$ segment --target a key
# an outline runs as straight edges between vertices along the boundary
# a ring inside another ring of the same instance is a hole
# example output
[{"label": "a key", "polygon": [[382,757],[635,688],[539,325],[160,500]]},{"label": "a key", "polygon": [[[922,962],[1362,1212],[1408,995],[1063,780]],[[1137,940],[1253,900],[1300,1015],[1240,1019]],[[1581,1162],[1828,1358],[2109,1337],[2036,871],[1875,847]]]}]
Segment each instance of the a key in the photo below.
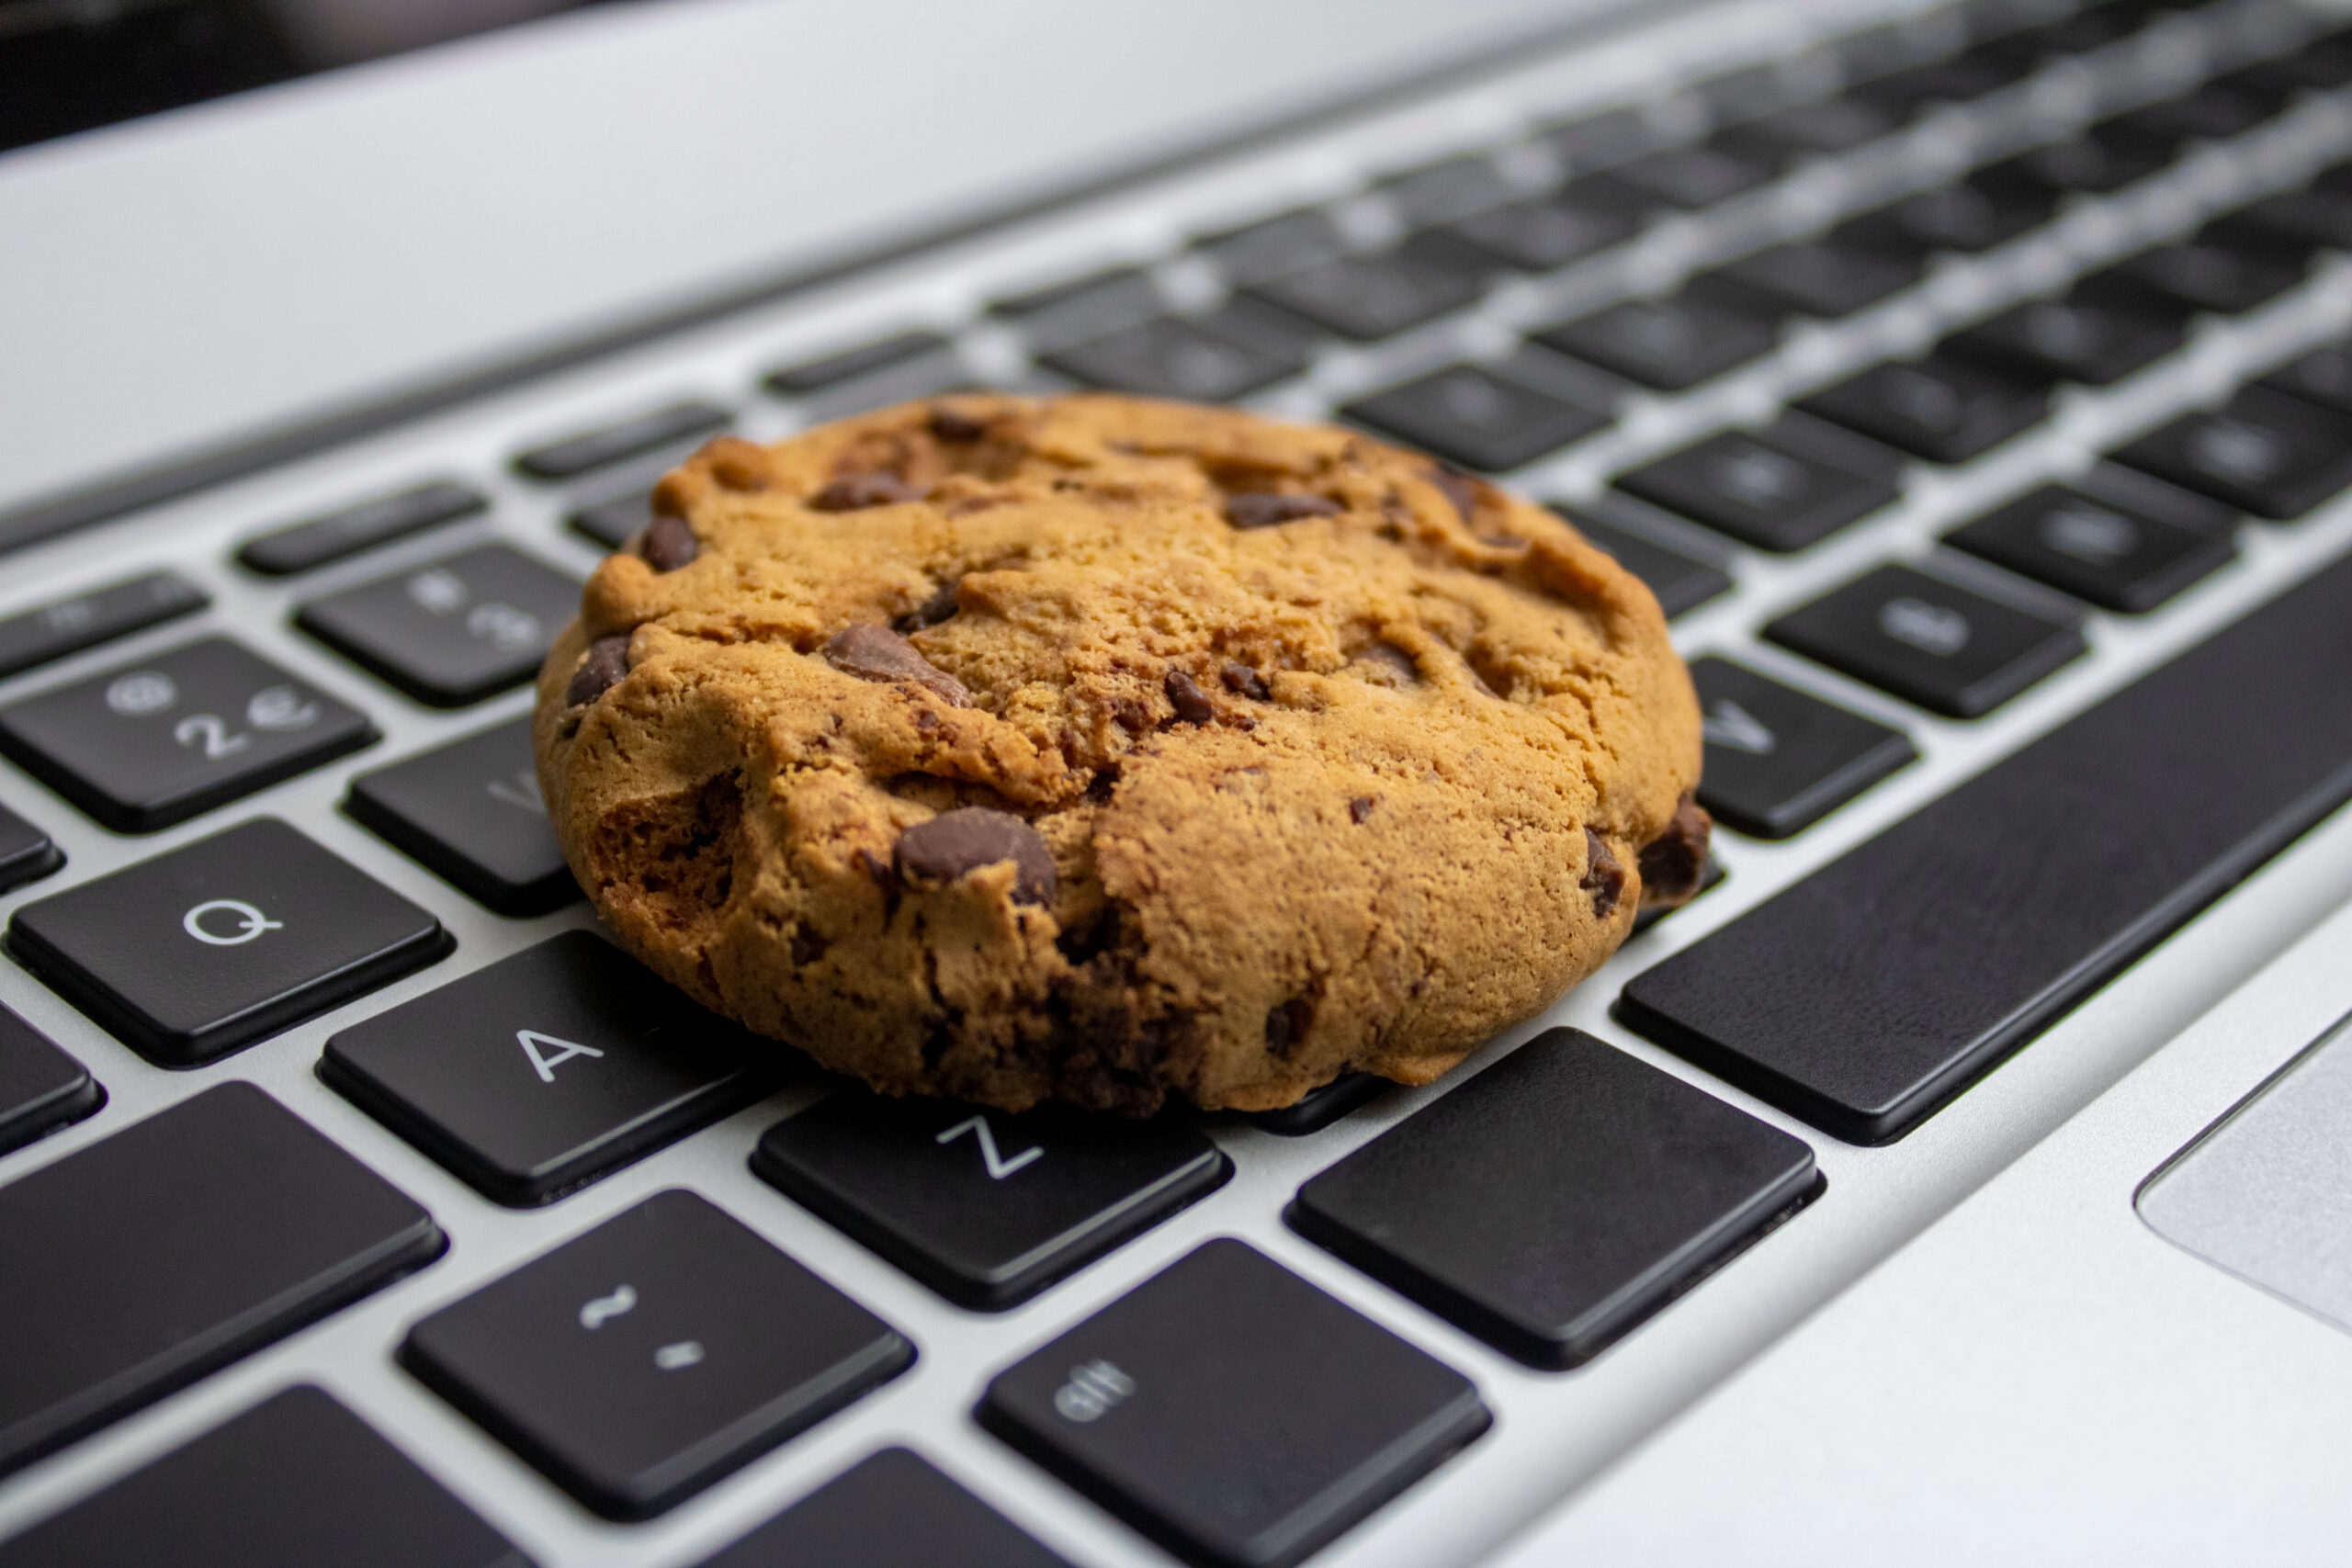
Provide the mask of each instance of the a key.
[{"label": "a key", "polygon": [[1775,171],[1770,164],[1743,156],[1731,147],[1710,141],[1651,152],[1613,167],[1607,177],[1658,203],[1689,211],[1707,208],[1758,188],[1772,180]]},{"label": "a key", "polygon": [[209,599],[200,589],[174,572],[152,572],[73,595],[0,620],[0,678],[10,676],[85,649],[205,608]]},{"label": "a key", "polygon": [[2055,195],[2041,186],[2018,182],[2003,186],[1980,179],[1965,180],[1910,195],[1887,207],[1842,223],[1833,233],[1838,243],[1910,259],[1942,250],[1975,254],[2005,243],[2048,220],[2055,207]]},{"label": "a key", "polygon": [[1656,124],[1638,109],[1618,109],[1550,127],[1543,133],[1543,140],[1564,166],[1583,173],[1611,168],[1658,147],[1665,139]]},{"label": "a key", "polygon": [[0,1188],[0,1473],[6,1473],[353,1302],[439,1257],[447,1243],[428,1213],[254,1087],[237,1080],[218,1085]]},{"label": "a key", "polygon": [[2297,518],[2352,483],[2352,419],[2260,384],[2241,389],[2218,411],[2193,411],[2109,455],[2115,461],[2261,517],[2276,520]]},{"label": "a key", "polygon": [[2038,185],[2052,195],[2107,195],[2151,175],[2172,162],[2170,151],[2109,125],[2095,125],[2075,135],[2041,145],[1988,167],[1984,175],[1996,182]]},{"label": "a key", "polygon": [[957,1568],[1069,1568],[1069,1564],[910,1450],[893,1447],[870,1456],[698,1566],[707,1568],[910,1568],[929,1564],[956,1564]]},{"label": "a key", "polygon": [[0,1568],[90,1568],[144,1563],[210,1568],[529,1568],[529,1561],[469,1509],[325,1392],[306,1384],[285,1389],[0,1546]]},{"label": "a key", "polygon": [[13,1011],[0,1007],[0,1156],[25,1145],[55,1130],[94,1113],[106,1101],[104,1091],[83,1066],[65,1054]]},{"label": "a key", "polygon": [[1969,103],[2018,81],[2030,67],[2024,62],[1990,48],[1982,47],[1906,68],[1849,86],[1847,95],[1894,113],[1915,116],[1939,103]]},{"label": "a key", "polygon": [[[1808,877],[1634,978],[1621,996],[1619,1017],[1697,1065],[1846,1141],[1876,1144],[1900,1137],[2352,795],[2352,711],[2342,673],[2352,667],[2352,561],[2338,560]],[[2215,737],[2229,737],[2230,765],[2214,767]]]},{"label": "a key", "polygon": [[1233,400],[1299,373],[1308,363],[1305,342],[1286,324],[1276,330],[1257,314],[1232,305],[1204,317],[1163,316],[1039,357],[1040,364],[1087,385],[1143,395],[1212,402]]},{"label": "a key", "polygon": [[762,382],[774,394],[790,399],[811,396],[920,362],[952,360],[954,345],[940,333],[925,331],[908,331],[858,346],[770,371]]},{"label": "a key", "polygon": [[441,959],[454,944],[436,919],[275,818],[260,818],[17,908],[6,933],[10,952],[75,1006],[159,1066],[187,1066],[215,1059]]},{"label": "a key", "polygon": [[1739,308],[1720,298],[1689,291],[1670,298],[1629,300],[1533,333],[1533,342],[1600,366],[1646,386],[1667,390],[1684,390],[1770,352],[1779,343],[1780,325],[1767,314]]},{"label": "a key", "polygon": [[1554,506],[1586,538],[1610,555],[1649,587],[1670,619],[1730,590],[1733,579],[1717,565],[1692,557],[1657,541],[1564,505]]},{"label": "a key", "polygon": [[976,1414],[984,1427],[1190,1563],[1283,1568],[1301,1562],[1482,1434],[1492,1420],[1472,1382],[1237,1239],[1211,1240],[991,1381]]},{"label": "a key", "polygon": [[1250,287],[1250,294],[1341,336],[1360,341],[1374,341],[1408,330],[1473,302],[1484,293],[1494,266],[1485,254],[1432,231],[1413,235],[1385,253],[1345,255]]},{"label": "a key", "polygon": [[489,502],[477,490],[456,482],[443,479],[346,506],[331,513],[277,527],[244,542],[234,558],[248,570],[266,576],[285,576],[309,570],[485,510]]},{"label": "a key", "polygon": [[2208,82],[2192,90],[2151,103],[2115,116],[2110,123],[2156,144],[2175,150],[2195,141],[2219,141],[2240,135],[2272,117],[2273,107],[2259,98],[2219,82]]},{"label": "a key", "polygon": [[1520,467],[1608,425],[1609,416],[1474,365],[1456,365],[1341,407],[1340,416],[1423,448],[1466,468],[1498,473]]},{"label": "a key", "polygon": [[532,754],[529,720],[526,716],[354,779],[344,807],[349,815],[484,905],[502,914],[523,916],[545,913],[580,897],[580,890],[548,825]]},{"label": "a key", "polygon": [[685,400],[526,449],[514,458],[514,468],[527,477],[547,481],[569,480],[598,468],[719,431],[733,421],[729,410],[701,400]]},{"label": "a key", "polygon": [[1893,118],[1874,106],[1852,98],[1830,98],[1768,113],[1718,137],[1720,144],[1762,162],[1842,154],[1891,133],[1896,128]]},{"label": "a key", "polygon": [[298,611],[296,625],[411,696],[435,706],[462,706],[535,676],[558,630],[579,610],[578,581],[503,544],[492,544],[349,588],[307,603]]},{"label": "a key", "polygon": [[413,1326],[399,1353],[409,1371],[598,1514],[619,1520],[653,1517],[897,1376],[914,1361],[914,1347],[896,1331],[702,1198],[677,1189],[657,1194]]},{"label": "a key", "polygon": [[2048,382],[2024,380],[1939,353],[1920,360],[1883,363],[1802,400],[1796,407],[1920,457],[1946,465],[1969,461],[2044,420],[2050,409]]},{"label": "a key", "polygon": [[1098,273],[995,300],[988,307],[990,316],[1019,325],[1033,347],[1062,346],[1137,322],[1165,309],[1167,302],[1148,274],[1138,268],[1124,267]]},{"label": "a key", "polygon": [[1603,191],[1572,186],[1550,195],[1491,208],[1448,225],[1443,231],[1522,271],[1546,272],[1581,259],[1631,237],[1641,225],[1638,211]]},{"label": "a key", "polygon": [[999,1312],[1026,1301],[1225,1184],[1231,1164],[1198,1129],[1170,1117],[1134,1122],[1046,1110],[1012,1116],[944,1100],[894,1100],[849,1089],[775,1125],[763,1135],[751,1159],[753,1173],[960,1306]]},{"label": "a key", "polygon": [[2207,225],[2206,233],[2226,243],[2258,252],[2267,243],[2278,243],[2290,257],[2304,254],[2315,248],[2352,249],[2352,197],[2341,192],[2314,187],[2274,193],[2222,216]]},{"label": "a key", "polygon": [[2129,470],[2105,469],[2096,495],[2069,486],[2046,485],[1945,536],[1947,543],[2104,608],[2133,615],[2149,611],[2235,558],[2234,513],[2199,498],[2145,479]]},{"label": "a key", "polygon": [[2282,392],[2341,415],[2352,417],[2352,340],[2343,340],[2318,347],[2260,379],[2258,385]]},{"label": "a key", "polygon": [[2036,65],[2059,56],[2083,53],[2104,47],[2133,33],[2142,21],[2132,6],[2112,5],[2087,10],[1992,40],[1987,47],[1996,53],[2023,59]]},{"label": "a key", "polygon": [[1476,153],[1460,156],[1384,180],[1374,187],[1404,223],[1414,226],[1438,225],[1510,200],[1518,192],[1489,155]]},{"label": "a key", "polygon": [[1763,435],[1729,430],[1619,476],[1616,485],[1633,495],[1761,548],[1784,553],[1804,548],[1895,500],[1899,487],[1883,475],[1854,472]]},{"label": "a key", "polygon": [[1823,319],[1840,319],[1883,300],[1918,281],[1922,269],[1917,262],[1887,257],[1826,242],[1798,242],[1773,246],[1726,265],[1712,275],[1794,310]]},{"label": "a key", "polygon": [[523,1208],[550,1202],[760,1098],[775,1079],[786,1049],[718,1018],[592,933],[572,930],[333,1034],[318,1066],[323,1080],[497,1202]]},{"label": "a key", "polygon": [[2187,334],[2179,319],[2070,300],[2041,300],[2018,306],[1943,340],[1938,352],[2011,374],[2025,382],[2062,379],[2097,386],[2109,385],[2181,347]]},{"label": "a key", "polygon": [[1775,619],[1762,628],[1765,637],[1941,715],[1958,718],[1978,718],[2087,649],[2078,626],[2054,621],[1900,565],[1889,564]]},{"label": "a key", "polygon": [[637,485],[582,504],[568,514],[567,521],[573,530],[610,551],[621,549],[651,522],[650,491],[643,486]]},{"label": "a key", "polygon": [[0,893],[7,892],[51,874],[64,864],[64,857],[49,835],[33,824],[5,807],[0,807]]},{"label": "a key", "polygon": [[2252,247],[2199,240],[2157,246],[2082,278],[2073,292],[2080,299],[2155,312],[2238,314],[2269,302],[2302,280],[2308,272],[2310,252]]},{"label": "a key", "polygon": [[1742,68],[1697,83],[1689,89],[1705,107],[1709,123],[1719,127],[1734,125],[1748,120],[1778,106],[1789,96],[1781,72],[1777,65],[1769,63]]},{"label": "a key", "polygon": [[1585,1363],[1793,1213],[1818,1186],[1814,1156],[1804,1143],[1577,1030],[1551,1029],[1303,1185],[1285,1216],[1298,1233],[1517,1360],[1555,1371]]},{"label": "a key", "polygon": [[1917,759],[1918,750],[1903,732],[1844,710],[1718,656],[1692,660],[1690,669],[1702,707],[1704,752],[1698,799],[1719,822],[1740,832],[1770,840],[1790,838]]},{"label": "a key", "polygon": [[1291,1106],[1247,1114],[1249,1122],[1261,1130],[1284,1137],[1309,1135],[1326,1129],[1396,1086],[1389,1080],[1369,1073],[1348,1072],[1307,1092]]},{"label": "a key", "polygon": [[211,637],[0,706],[0,750],[84,811],[117,832],[147,832],[164,828],[365,746],[377,738],[368,717],[227,639]]},{"label": "a key", "polygon": [[1329,214],[1315,209],[1287,212],[1240,228],[1205,236],[1196,242],[1196,249],[1214,262],[1227,281],[1238,288],[1293,272],[1338,255],[1344,247],[1340,231]]}]

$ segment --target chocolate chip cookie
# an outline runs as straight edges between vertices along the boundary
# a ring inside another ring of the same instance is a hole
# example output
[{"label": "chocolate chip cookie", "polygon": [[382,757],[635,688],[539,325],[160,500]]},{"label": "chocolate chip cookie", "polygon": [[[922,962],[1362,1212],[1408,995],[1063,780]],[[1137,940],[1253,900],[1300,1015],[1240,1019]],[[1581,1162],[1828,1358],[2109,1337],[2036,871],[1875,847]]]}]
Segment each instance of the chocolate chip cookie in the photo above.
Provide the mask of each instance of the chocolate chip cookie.
[{"label": "chocolate chip cookie", "polygon": [[1498,1030],[1541,1010],[1613,953],[1643,904],[1687,898],[1704,858],[1698,705],[1650,592],[1558,518],[1453,469],[1341,429],[1282,424],[1238,412],[1089,394],[1046,400],[961,396],[858,416],[766,447],[720,437],[661,481],[650,526],[597,570],[541,674],[535,738],[555,831],[594,905],[630,950],[707,1006],[887,1092],[951,1095],[1012,1111],[1049,1099],[1146,1114],[1174,1094],[1204,1108],[1273,1109],[1351,1068],[1420,1084],[1443,1072]]}]

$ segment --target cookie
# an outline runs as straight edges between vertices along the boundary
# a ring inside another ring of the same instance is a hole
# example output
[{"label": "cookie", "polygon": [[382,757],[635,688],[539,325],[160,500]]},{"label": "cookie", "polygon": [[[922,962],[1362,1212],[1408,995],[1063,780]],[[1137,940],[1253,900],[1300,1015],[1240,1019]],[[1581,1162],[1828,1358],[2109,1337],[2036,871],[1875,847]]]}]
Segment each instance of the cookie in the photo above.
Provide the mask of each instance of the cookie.
[{"label": "cookie", "polygon": [[1052,1099],[1141,1115],[1175,1095],[1203,1108],[1274,1109],[1349,1069],[1426,1083],[1501,1029],[1542,1010],[1615,951],[1642,904],[1688,897],[1704,858],[1698,705],[1651,592],[1557,517],[1465,475],[1347,431],[1103,394],[1043,400],[964,396],[847,419],[767,447],[720,437],[661,481],[650,527],[596,570],[540,678],[535,732],[539,772],[558,839],[600,914],[640,959],[709,1007],[887,1092],[950,1095],[1012,1111]]}]

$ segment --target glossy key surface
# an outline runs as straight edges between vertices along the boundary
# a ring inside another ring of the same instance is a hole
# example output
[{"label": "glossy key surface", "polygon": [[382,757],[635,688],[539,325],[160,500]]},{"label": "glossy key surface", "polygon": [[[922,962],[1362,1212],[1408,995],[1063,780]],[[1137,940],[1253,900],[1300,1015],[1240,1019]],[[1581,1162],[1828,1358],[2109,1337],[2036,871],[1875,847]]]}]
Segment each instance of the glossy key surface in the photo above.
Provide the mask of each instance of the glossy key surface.
[{"label": "glossy key surface", "polygon": [[1457,365],[1349,404],[1339,411],[1343,417],[1471,468],[1498,473],[1518,468],[1607,425],[1608,415],[1474,365]]},{"label": "glossy key surface", "polygon": [[2113,460],[2260,517],[2281,520],[2298,517],[2352,483],[2352,417],[2258,383],[2241,389],[2218,410],[2190,412],[2111,454]]},{"label": "glossy key surface", "polygon": [[924,1460],[905,1448],[891,1448],[870,1456],[704,1562],[699,1568],[902,1568],[953,1563],[961,1568],[1069,1568],[1068,1564]]},{"label": "glossy key surface", "polygon": [[1946,465],[1969,461],[2045,419],[2050,408],[2049,385],[1939,353],[1917,361],[1899,361],[1879,365],[1799,400],[1799,409],[1920,457]]},{"label": "glossy key surface", "polygon": [[1769,622],[1762,631],[1766,637],[1949,717],[1972,718],[1983,716],[2086,649],[2078,626],[2035,613],[1902,565],[1887,565]]},{"label": "glossy key surface", "polygon": [[435,706],[461,706],[535,676],[556,634],[580,609],[579,581],[503,544],[487,545],[310,601],[297,614],[298,626],[415,699]]},{"label": "glossy key surface", "polygon": [[1699,522],[1744,543],[1783,554],[1806,547],[1897,499],[1898,486],[1883,473],[1856,472],[1775,439],[1771,433],[1719,432],[1693,446],[1648,462],[1618,477],[1618,487],[1651,503]]},{"label": "glossy key surface", "polygon": [[1950,533],[1947,543],[2104,608],[2129,614],[2146,613],[2236,557],[2235,513],[2199,497],[2147,480],[2126,470],[2109,468],[2095,492],[2073,486],[2045,485]]},{"label": "glossy key surface", "polygon": [[504,915],[525,916],[546,912],[579,898],[580,889],[549,826],[532,756],[529,718],[526,716],[354,778],[344,807],[347,813],[484,905]]}]

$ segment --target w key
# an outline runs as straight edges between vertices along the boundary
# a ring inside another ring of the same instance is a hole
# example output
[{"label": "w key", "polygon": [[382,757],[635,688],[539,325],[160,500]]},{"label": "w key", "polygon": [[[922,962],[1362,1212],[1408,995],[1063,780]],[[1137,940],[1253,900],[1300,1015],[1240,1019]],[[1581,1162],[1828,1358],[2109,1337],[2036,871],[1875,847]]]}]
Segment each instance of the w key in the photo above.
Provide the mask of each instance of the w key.
[{"label": "w key", "polygon": [[581,892],[549,826],[534,768],[527,716],[356,778],[344,807],[348,814],[489,908],[512,917],[541,914],[576,899]]}]

